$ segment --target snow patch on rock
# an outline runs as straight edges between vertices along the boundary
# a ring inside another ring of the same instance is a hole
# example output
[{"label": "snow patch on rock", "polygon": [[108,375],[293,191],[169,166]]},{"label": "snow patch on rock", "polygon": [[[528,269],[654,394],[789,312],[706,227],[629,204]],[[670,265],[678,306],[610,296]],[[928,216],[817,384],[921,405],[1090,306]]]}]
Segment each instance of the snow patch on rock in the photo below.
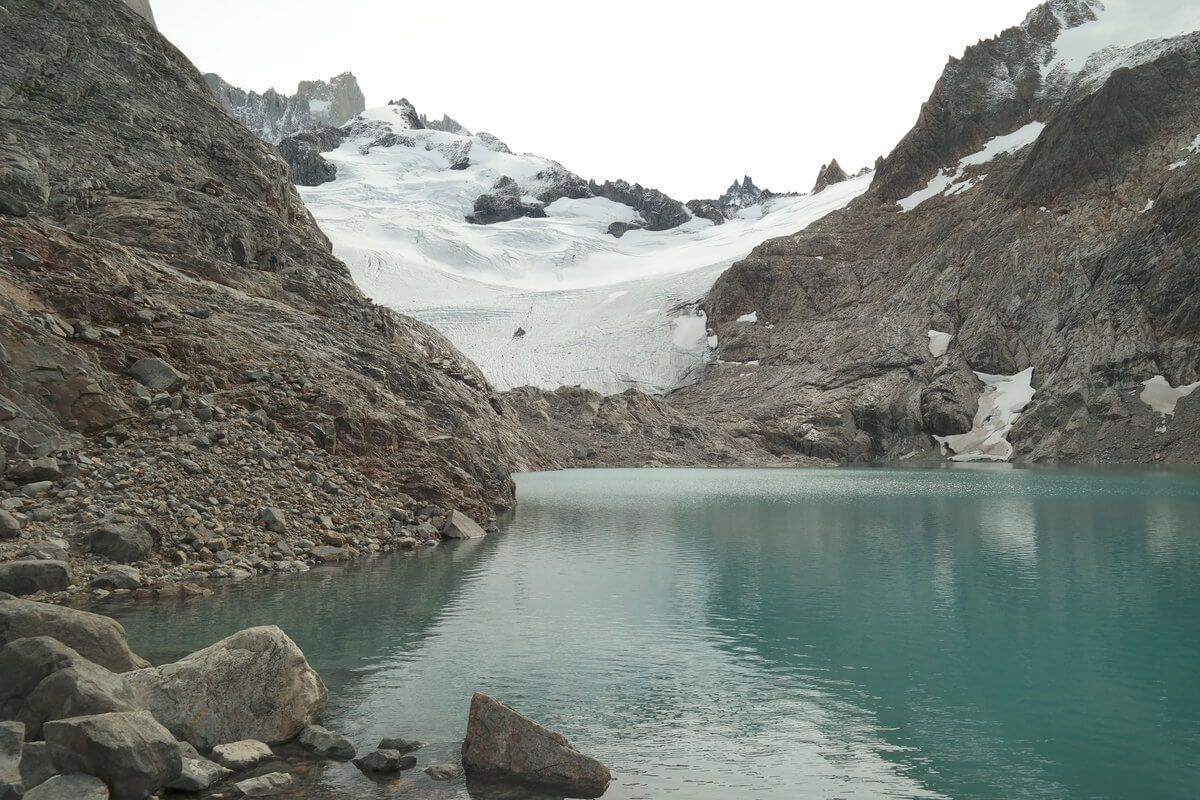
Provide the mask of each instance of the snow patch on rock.
[{"label": "snow patch on rock", "polygon": [[757,311],[739,316],[736,321],[746,323],[757,324],[758,320]]},{"label": "snow patch on rock", "polygon": [[931,329],[927,332],[929,340],[928,344],[931,355],[935,358],[940,358],[946,353],[953,338],[953,334],[938,331]]},{"label": "snow patch on rock", "polygon": [[1188,396],[1200,386],[1200,381],[1191,384],[1172,387],[1167,379],[1162,375],[1157,375],[1143,382],[1144,389],[1139,396],[1140,400],[1152,409],[1165,417],[1174,414],[1177,402],[1184,397]]},{"label": "snow patch on rock", "polygon": [[967,191],[987,176],[981,175],[963,180],[965,170],[969,167],[982,165],[1002,154],[1012,154],[1035,142],[1046,125],[1041,122],[1032,122],[1010,133],[990,139],[982,149],[961,159],[955,167],[945,169],[931,179],[925,187],[898,201],[903,212],[911,211],[927,200],[943,193],[956,194]]},{"label": "snow patch on rock", "polygon": [[1006,437],[1020,414],[1030,403],[1035,393],[1031,383],[1033,371],[1031,367],[1013,375],[1005,376],[976,372],[976,376],[986,385],[980,398],[972,429],[964,434],[934,437],[943,447],[943,453],[948,448],[953,454],[950,461],[1006,461],[1011,457],[1013,449]]}]

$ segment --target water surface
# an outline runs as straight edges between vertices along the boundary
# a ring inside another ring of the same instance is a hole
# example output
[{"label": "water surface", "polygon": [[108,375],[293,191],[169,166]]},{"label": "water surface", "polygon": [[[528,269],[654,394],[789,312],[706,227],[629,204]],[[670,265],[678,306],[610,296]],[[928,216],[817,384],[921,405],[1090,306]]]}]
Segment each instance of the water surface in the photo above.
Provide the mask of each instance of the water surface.
[{"label": "water surface", "polygon": [[[471,692],[487,690],[567,735],[577,747],[606,761],[617,775],[610,798],[906,798],[1116,800],[1196,800],[1200,783],[1200,478],[1179,474],[957,469],[950,470],[834,469],[826,470],[593,470],[518,476],[520,507],[503,535],[224,588],[209,600],[115,607],[136,649],[158,660],[175,657],[252,624],[278,623],[299,643],[331,688],[327,723],[365,745],[392,734],[440,742],[461,738]],[[321,779],[329,793],[350,799],[394,796],[346,767],[329,769]]]}]

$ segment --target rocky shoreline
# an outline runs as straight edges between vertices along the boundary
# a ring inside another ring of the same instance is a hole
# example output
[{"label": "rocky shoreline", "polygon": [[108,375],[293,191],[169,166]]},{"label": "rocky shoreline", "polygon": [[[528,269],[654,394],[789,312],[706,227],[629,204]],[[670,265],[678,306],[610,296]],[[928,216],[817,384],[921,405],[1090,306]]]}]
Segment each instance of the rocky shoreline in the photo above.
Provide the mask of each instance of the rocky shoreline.
[{"label": "rocky shoreline", "polygon": [[388,736],[368,751],[318,723],[329,699],[325,684],[293,641],[275,625],[245,629],[176,661],[154,667],[131,651],[120,623],[103,615],[0,595],[0,672],[6,679],[0,690],[0,800],[130,800],[183,794],[213,799],[304,794],[317,764],[351,761],[368,781],[389,781],[420,766],[420,779],[407,778],[404,796],[419,797],[431,785],[466,783],[471,797],[600,797],[612,778],[606,766],[574,750],[562,735],[546,729],[495,699],[478,693],[472,698],[465,741],[455,748]]},{"label": "rocky shoreline", "polygon": [[190,393],[177,370],[159,359],[145,359],[146,380],[138,386],[143,418],[140,426],[117,426],[75,450],[9,463],[0,473],[0,590],[62,604],[127,592],[139,597],[193,596],[208,593],[201,583],[211,578],[241,580],[253,575],[302,572],[315,564],[345,561],[362,555],[435,545],[443,539],[472,538],[486,534],[467,514],[416,500],[363,474],[347,461],[275,423],[251,397],[273,391],[312,392],[301,376],[253,372],[237,390],[205,394]]}]

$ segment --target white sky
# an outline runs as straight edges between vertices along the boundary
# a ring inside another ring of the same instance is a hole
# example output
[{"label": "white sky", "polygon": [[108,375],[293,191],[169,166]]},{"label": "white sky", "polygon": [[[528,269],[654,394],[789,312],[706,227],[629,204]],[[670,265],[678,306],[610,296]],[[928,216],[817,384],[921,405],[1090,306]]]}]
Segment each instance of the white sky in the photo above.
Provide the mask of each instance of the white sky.
[{"label": "white sky", "polygon": [[298,80],[330,77],[349,68],[358,78],[370,107],[404,95],[430,117],[448,113],[473,130],[493,132],[517,151],[555,159],[586,178],[623,178],[659,188],[681,200],[719,195],[733,179],[749,173],[761,188],[809,191],[820,165],[833,156],[850,172],[887,153],[913,123],[949,56],[1020,21],[1037,0],[835,0],[779,2],[764,0],[424,0],[151,0],[159,29],[199,66],[245,89],[294,92]]}]

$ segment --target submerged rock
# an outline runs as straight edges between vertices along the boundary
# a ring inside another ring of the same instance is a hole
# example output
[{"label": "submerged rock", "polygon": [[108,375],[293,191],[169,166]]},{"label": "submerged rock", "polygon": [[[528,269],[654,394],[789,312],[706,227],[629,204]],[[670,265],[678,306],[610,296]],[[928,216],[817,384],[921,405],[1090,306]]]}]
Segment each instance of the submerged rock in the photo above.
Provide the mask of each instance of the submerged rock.
[{"label": "submerged rock", "polygon": [[45,737],[54,765],[65,774],[77,772],[98,777],[107,785],[114,800],[142,800],[178,777],[183,766],[175,738],[146,711],[98,714],[51,721],[44,726]]},{"label": "submerged rock", "polygon": [[384,737],[378,745],[378,749],[383,750],[394,750],[399,752],[405,754],[424,747],[426,743],[416,740],[409,740],[399,737]]},{"label": "submerged rock", "polygon": [[416,757],[408,755],[402,755],[398,750],[378,749],[361,758],[353,758],[353,762],[362,772],[377,773],[383,773],[396,772],[414,767],[416,763]]},{"label": "submerged rock", "polygon": [[511,780],[572,797],[585,798],[598,798],[607,790],[611,777],[609,770],[601,762],[580,753],[570,746],[565,737],[540,725],[501,702],[483,693],[473,695],[469,716],[467,734],[462,749],[462,763],[468,774],[494,779]]},{"label": "submerged rock", "polygon": [[461,765],[450,763],[429,764],[423,771],[431,778],[438,781],[444,781],[451,780],[458,777],[464,773]]},{"label": "submerged rock", "polygon": [[320,725],[310,725],[301,732],[297,742],[315,754],[321,757],[344,761],[354,758],[356,751],[355,745],[345,736],[328,730]]},{"label": "submerged rock", "polygon": [[286,773],[276,772],[243,780],[234,784],[235,788],[241,796],[249,798],[270,796],[282,793],[290,789],[294,781],[293,777]]}]

